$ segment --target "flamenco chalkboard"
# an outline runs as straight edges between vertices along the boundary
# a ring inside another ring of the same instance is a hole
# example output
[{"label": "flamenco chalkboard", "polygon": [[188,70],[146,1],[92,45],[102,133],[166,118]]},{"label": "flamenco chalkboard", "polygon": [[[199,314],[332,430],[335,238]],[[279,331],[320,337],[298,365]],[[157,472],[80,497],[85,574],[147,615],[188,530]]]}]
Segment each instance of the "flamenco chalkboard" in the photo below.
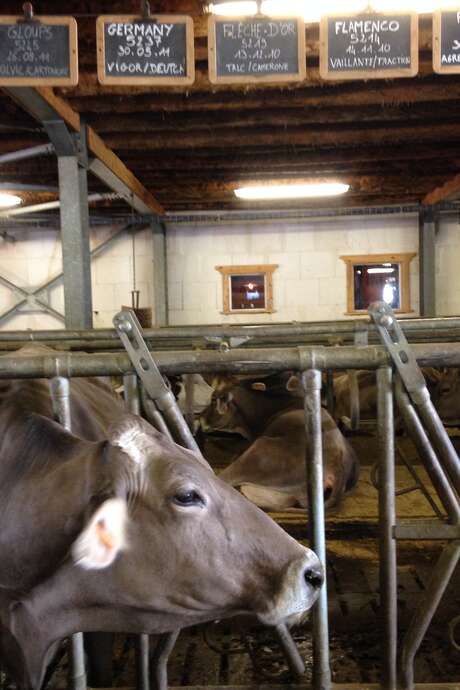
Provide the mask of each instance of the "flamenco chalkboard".
[{"label": "flamenco chalkboard", "polygon": [[97,57],[99,82],[103,84],[130,84],[181,85],[192,84],[195,78],[193,21],[191,17],[179,15],[152,15],[145,19],[134,15],[110,16],[100,16],[97,21]]},{"label": "flamenco chalkboard", "polygon": [[78,84],[78,68],[77,23],[72,17],[55,17],[43,16],[25,21],[23,16],[0,16],[0,86],[70,86]]},{"label": "flamenco chalkboard", "polygon": [[436,73],[460,73],[460,9],[458,10],[450,10],[438,11],[433,13],[433,68]]},{"label": "flamenco chalkboard", "polygon": [[363,79],[409,77],[415,76],[418,71],[418,19],[416,13],[363,13],[358,15],[326,16],[320,20],[320,74],[323,79]]},{"label": "flamenco chalkboard", "polygon": [[296,18],[271,18],[263,16],[258,17],[222,19],[211,16],[208,21],[208,54],[209,78],[212,83],[247,83],[301,81],[306,77],[305,50],[305,26],[303,20]]}]

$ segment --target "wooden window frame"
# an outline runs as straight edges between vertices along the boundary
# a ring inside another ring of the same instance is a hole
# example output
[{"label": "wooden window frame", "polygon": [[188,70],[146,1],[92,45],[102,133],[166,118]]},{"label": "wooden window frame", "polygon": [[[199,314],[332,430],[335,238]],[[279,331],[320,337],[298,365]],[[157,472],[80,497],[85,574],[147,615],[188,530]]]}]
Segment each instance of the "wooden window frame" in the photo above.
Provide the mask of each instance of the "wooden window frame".
[{"label": "wooden window frame", "polygon": [[[223,309],[222,313],[226,315],[241,314],[273,313],[275,311],[273,305],[273,273],[278,268],[278,264],[262,264],[260,265],[245,265],[215,266],[215,269],[220,272],[222,276],[223,298]],[[263,274],[265,285],[265,299],[266,307],[263,309],[230,309],[231,300],[230,291],[230,278],[234,275],[244,275]]]},{"label": "wooden window frame", "polygon": [[367,309],[359,310],[355,309],[353,267],[358,264],[369,265],[387,263],[395,263],[399,264],[400,270],[400,308],[394,310],[395,313],[410,313],[414,311],[411,307],[410,296],[410,262],[417,254],[413,252],[407,253],[398,253],[358,255],[344,255],[339,258],[346,263],[347,307],[346,315],[360,315],[367,314]]}]

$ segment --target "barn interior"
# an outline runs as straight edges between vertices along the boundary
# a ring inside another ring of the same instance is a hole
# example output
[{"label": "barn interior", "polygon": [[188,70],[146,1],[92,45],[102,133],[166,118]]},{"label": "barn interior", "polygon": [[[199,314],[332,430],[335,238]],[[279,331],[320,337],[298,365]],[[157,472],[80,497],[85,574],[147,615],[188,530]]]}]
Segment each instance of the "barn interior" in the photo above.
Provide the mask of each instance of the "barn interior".
[{"label": "barn interior", "polygon": [[[258,384],[285,371],[321,371],[323,409],[327,409],[359,458],[359,482],[326,515],[323,533],[315,536],[313,526],[324,525],[321,515],[298,504],[266,512],[301,543],[326,548],[327,588],[322,611],[291,633],[303,665],[301,674],[272,630],[237,620],[184,629],[169,657],[167,682],[139,660],[145,641],[133,636],[118,638],[114,659],[113,687],[281,689],[285,687],[414,688],[458,688],[460,653],[458,571],[460,462],[455,452],[460,434],[456,372],[460,364],[460,240],[460,72],[434,70],[433,13],[443,5],[334,5],[328,13],[416,11],[418,71],[413,75],[327,78],[320,72],[320,12],[300,0],[295,7],[305,32],[304,75],[301,79],[215,82],[210,79],[209,28],[210,4],[199,0],[110,0],[35,0],[34,17],[74,17],[78,28],[78,84],[9,83],[0,72],[0,193],[16,195],[21,201],[0,211],[0,378],[110,375],[134,411],[140,411],[137,386],[156,400],[142,376],[133,384],[136,365],[113,318],[124,308],[134,309],[155,362],[172,383],[181,375],[179,403],[204,455],[218,473],[249,449],[252,441],[240,433],[199,431],[204,407],[212,403],[212,389],[194,375],[242,375]],[[97,18],[104,15],[148,20],[150,14],[192,18],[194,80],[186,84],[101,83],[98,77]],[[400,420],[404,394],[390,403],[391,385],[382,370],[412,390],[368,306],[377,299],[390,304],[421,367],[435,367],[440,376],[429,390],[448,435],[435,430],[427,442]],[[273,186],[323,184],[349,186],[341,196],[277,198]],[[49,689],[67,686],[70,665],[65,642],[45,681]],[[380,371],[370,385],[375,400],[366,409],[368,389],[357,384],[350,370]],[[15,352],[33,340],[56,350],[55,355],[19,356]],[[414,677],[403,673],[395,655],[416,647]],[[31,9],[11,0],[1,0],[0,17],[26,15]],[[261,186],[272,191],[262,199],[240,199],[234,190]],[[434,455],[442,466],[441,495],[428,468]],[[335,384],[340,376],[348,388],[341,414]],[[10,688],[12,679],[0,671],[0,685]]]}]

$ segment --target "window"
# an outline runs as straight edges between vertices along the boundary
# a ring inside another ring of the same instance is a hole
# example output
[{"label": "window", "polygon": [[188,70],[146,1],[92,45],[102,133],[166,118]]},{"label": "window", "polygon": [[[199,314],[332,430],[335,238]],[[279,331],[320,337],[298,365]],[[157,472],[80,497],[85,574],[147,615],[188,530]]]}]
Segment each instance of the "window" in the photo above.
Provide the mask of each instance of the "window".
[{"label": "window", "polygon": [[409,265],[416,253],[404,253],[400,254],[376,255],[343,256],[339,257],[347,264],[347,314],[355,314],[365,312],[371,302],[380,300],[386,302],[397,312],[406,313],[411,311],[410,300],[410,276]]},{"label": "window", "polygon": [[228,266],[215,266],[222,275],[223,285],[223,314],[240,313],[273,313],[273,286],[272,275],[278,264],[268,265]]}]

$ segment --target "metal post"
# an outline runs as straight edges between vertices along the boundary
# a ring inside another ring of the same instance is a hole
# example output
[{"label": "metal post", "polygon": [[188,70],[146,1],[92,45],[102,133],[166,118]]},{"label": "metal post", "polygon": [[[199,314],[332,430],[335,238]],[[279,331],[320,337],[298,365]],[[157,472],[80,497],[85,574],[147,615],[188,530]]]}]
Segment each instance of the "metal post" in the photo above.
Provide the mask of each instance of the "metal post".
[{"label": "metal post", "polygon": [[151,660],[152,662],[152,690],[168,690],[167,667],[167,663],[170,655],[174,647],[181,630],[160,635],[158,641],[157,645]]},{"label": "metal post", "polygon": [[167,326],[169,321],[168,316],[168,309],[167,302],[168,298],[167,287],[167,261],[166,238],[165,228],[163,224],[154,223],[152,227],[153,255],[154,311],[154,317],[153,321],[156,327],[163,326]]},{"label": "metal post", "polygon": [[[150,686],[149,677],[149,634],[139,634],[137,637],[136,651],[136,666],[137,686],[138,690],[149,690]],[[136,374],[125,374],[123,377],[125,406],[132,414],[140,415],[140,401],[138,380]]]},{"label": "metal post", "polygon": [[381,687],[385,690],[396,690],[397,684],[397,581],[396,542],[394,536],[394,530],[396,521],[395,504],[394,432],[393,404],[392,391],[392,369],[388,367],[381,367],[377,372],[378,419],[377,417],[380,466],[379,477],[379,516],[380,538],[379,548],[380,552],[380,586],[381,610],[383,617],[382,676]]},{"label": "metal post", "polygon": [[436,292],[435,269],[435,243],[438,220],[436,208],[430,207],[425,207],[420,211],[419,218],[419,257],[420,265],[419,270],[420,314],[422,316],[431,317],[436,315]]},{"label": "metal post", "polygon": [[[307,453],[306,462],[310,545],[317,555],[326,571],[326,554],[324,512],[324,499],[321,414],[321,371],[314,369],[302,373],[302,378],[305,395],[304,402],[306,435],[307,439]],[[327,605],[327,588],[325,580],[320,592],[318,599],[312,610],[313,650],[313,690],[329,690],[331,686],[331,676],[329,660],[328,610]]]},{"label": "metal post", "polygon": [[[70,390],[69,379],[62,377],[55,377],[50,382],[50,388],[53,410],[55,415],[64,428],[71,432]],[[87,690],[87,684],[83,638],[83,633],[76,633],[70,637],[70,685],[73,690]]]},{"label": "metal post", "polygon": [[61,204],[60,208],[64,286],[66,328],[92,328],[92,319],[91,269],[90,260],[87,170],[80,167],[77,155],[58,156],[58,165],[60,196]]},{"label": "metal post", "polygon": [[454,541],[444,548],[436,564],[422,602],[418,606],[405,636],[402,647],[400,665],[400,687],[404,690],[414,690],[414,661],[415,655],[425,635],[429,625],[439,605],[440,601],[460,558],[460,541]]}]

